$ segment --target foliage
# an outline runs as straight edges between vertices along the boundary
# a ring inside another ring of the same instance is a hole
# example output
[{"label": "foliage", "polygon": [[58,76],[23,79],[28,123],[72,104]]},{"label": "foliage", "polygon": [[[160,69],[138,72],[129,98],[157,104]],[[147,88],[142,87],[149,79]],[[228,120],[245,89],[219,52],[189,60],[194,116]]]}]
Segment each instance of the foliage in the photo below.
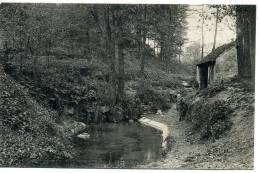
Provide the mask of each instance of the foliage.
[{"label": "foliage", "polygon": [[[217,9],[219,10],[218,15],[218,22],[221,22],[225,17],[225,16],[229,15],[227,16],[235,17],[236,12],[235,11],[235,6],[229,5],[210,5],[210,7],[209,5],[210,9]],[[213,12],[211,12],[212,15],[216,17],[217,13],[216,14],[216,10]],[[209,16],[205,16],[208,18],[209,18]]]},{"label": "foliage", "polygon": [[189,62],[190,63],[194,64],[198,63],[201,58],[201,46],[199,42],[195,42],[186,47],[185,53],[184,57],[185,55],[185,60]]},{"label": "foliage", "polygon": [[[127,55],[140,61],[140,77],[145,78],[145,71],[144,67],[148,64],[149,59],[156,58],[159,66],[169,72],[175,65],[177,61],[176,58],[181,52],[180,48],[184,43],[186,20],[186,5],[94,5],[72,4],[68,5],[64,4],[1,4],[0,13],[1,19],[1,27],[5,40],[6,50],[10,49],[14,50],[13,56],[7,59],[18,65],[16,77],[19,78],[21,72],[34,80],[34,84],[40,87],[33,95],[37,94],[38,90],[42,90],[40,85],[51,83],[50,85],[45,87],[51,93],[49,96],[55,109],[61,112],[63,109],[62,105],[73,102],[78,107],[75,111],[81,112],[85,111],[94,113],[97,105],[114,106],[123,100],[126,77],[124,66],[125,66],[125,58]],[[89,74],[85,77],[91,77],[87,82],[85,78],[80,77],[81,69],[73,67],[67,64],[64,67],[64,62],[73,59],[84,59],[89,73],[99,72],[99,75]],[[92,100],[81,99],[81,97],[89,97],[83,91],[85,87],[76,88],[72,85],[77,82],[83,85],[88,85],[88,82],[94,84],[95,88],[90,90],[88,94],[93,94]],[[171,79],[159,78],[168,87],[175,87],[175,83]],[[155,53],[156,47],[160,49],[160,55]],[[87,105],[82,110],[79,105],[83,104]],[[65,82],[69,85],[62,86]],[[93,64],[97,65],[89,68]],[[80,91],[75,94],[74,91]]]},{"label": "foliage", "polygon": [[199,89],[199,83],[198,83],[196,78],[193,78],[190,82],[191,86],[195,89]]},{"label": "foliage", "polygon": [[217,81],[212,84],[212,85],[205,89],[203,89],[199,91],[199,95],[210,98],[211,97],[212,97],[218,93],[224,90],[225,88],[222,81]]},{"label": "foliage", "polygon": [[56,113],[42,107],[36,102],[29,97],[29,95],[22,86],[16,84],[4,73],[2,67],[0,67],[0,87],[1,91],[0,96],[0,131],[1,129],[0,138],[0,142],[1,146],[0,151],[0,166],[28,166],[32,164],[41,165],[40,160],[47,160],[51,157],[54,159],[65,159],[71,156],[68,149],[64,144],[67,142],[62,137],[63,132],[58,126],[55,121],[56,117]]},{"label": "foliage", "polygon": [[160,109],[161,110],[165,110],[169,109],[171,105],[170,104],[170,95],[168,93],[162,92],[158,92],[151,88],[140,88],[137,92],[137,96],[140,100],[142,104],[150,106],[151,110],[155,113],[156,111]]},{"label": "foliage", "polygon": [[[125,97],[124,87],[126,79],[124,58],[129,57],[136,60],[135,66],[140,63],[141,79],[145,73],[144,66],[148,64],[151,59],[157,60],[159,68],[171,64],[168,68],[175,65],[177,56],[181,53],[180,49],[184,42],[186,19],[186,6],[182,5],[115,5],[57,4],[0,4],[0,29],[3,40],[5,53],[3,57],[8,63],[5,69],[28,90],[25,101],[29,100],[29,94],[38,102],[27,111],[28,105],[20,100],[16,103],[16,98],[11,101],[14,105],[8,102],[9,106],[1,108],[1,125],[8,127],[3,137],[4,141],[2,145],[4,150],[8,149],[8,153],[5,152],[1,165],[18,165],[18,162],[35,160],[37,162],[49,159],[65,158],[69,156],[60,151],[66,151],[65,143],[59,135],[60,131],[55,121],[62,120],[62,116],[72,117],[76,120],[87,122],[96,122],[100,119],[115,122],[123,120],[137,120],[142,113],[141,102],[152,102],[151,107],[155,110],[160,109],[164,110],[170,107],[168,95],[164,93],[158,93],[153,90],[146,90],[135,97]],[[158,77],[156,73],[148,73],[154,79],[160,79],[169,87],[174,87],[175,83],[171,79]],[[50,109],[57,111],[52,117],[48,111],[39,112],[39,103]],[[22,139],[18,147],[14,144],[15,138]],[[156,47],[162,51],[161,55],[155,53]],[[16,150],[20,147],[22,151],[21,155]],[[10,135],[14,136],[7,140]]]},{"label": "foliage", "polygon": [[138,120],[141,116],[143,112],[142,112],[140,99],[136,97],[132,98],[133,97],[128,97],[130,98],[127,98],[123,101],[122,106],[124,109],[123,114],[125,119],[130,120]]},{"label": "foliage", "polygon": [[[125,48],[136,51],[138,42],[142,39],[153,41],[159,48],[162,47],[163,54],[160,60],[164,60],[176,57],[176,55],[181,53],[179,47],[183,45],[186,11],[187,6],[181,5],[175,5],[173,6],[167,5],[86,5],[72,4],[68,5],[62,4],[1,4],[0,10],[1,22],[1,27],[7,46],[15,49],[17,53],[21,51],[23,60],[31,54],[38,55],[51,55],[62,54],[67,57],[82,57],[86,58],[111,56],[108,54],[106,55],[107,44],[112,44],[107,42],[108,27],[106,22],[109,22],[111,29],[111,36],[120,40],[119,29],[122,30],[122,36]],[[117,20],[117,26],[112,26],[114,21]],[[146,46],[147,51],[153,48]],[[142,32],[139,34],[139,29]]]},{"label": "foliage", "polygon": [[232,124],[230,120],[230,116],[231,110],[224,101],[215,101],[211,103],[208,103],[202,100],[189,105],[189,109],[187,113],[187,118],[192,122],[195,129],[199,130],[202,139],[207,138],[211,138],[216,139],[220,137],[226,130],[229,130]]}]

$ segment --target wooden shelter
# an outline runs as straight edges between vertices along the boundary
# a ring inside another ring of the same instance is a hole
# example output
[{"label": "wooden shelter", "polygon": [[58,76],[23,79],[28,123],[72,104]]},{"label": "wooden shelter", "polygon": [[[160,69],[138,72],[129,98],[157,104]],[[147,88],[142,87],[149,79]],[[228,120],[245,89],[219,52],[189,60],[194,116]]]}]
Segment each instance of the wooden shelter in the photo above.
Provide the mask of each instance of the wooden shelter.
[{"label": "wooden shelter", "polygon": [[217,48],[206,56],[198,63],[196,65],[196,78],[200,89],[207,88],[210,83],[211,85],[214,80],[215,74],[215,69],[216,59],[223,53],[228,50],[229,50],[236,45],[236,42],[234,41],[231,42],[223,45]]}]

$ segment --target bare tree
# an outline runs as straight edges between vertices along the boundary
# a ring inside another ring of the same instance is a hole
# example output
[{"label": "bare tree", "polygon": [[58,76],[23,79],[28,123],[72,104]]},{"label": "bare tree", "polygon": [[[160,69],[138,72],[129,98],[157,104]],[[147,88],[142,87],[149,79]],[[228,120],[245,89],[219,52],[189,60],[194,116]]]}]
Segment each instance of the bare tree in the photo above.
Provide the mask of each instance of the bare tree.
[{"label": "bare tree", "polygon": [[212,51],[214,51],[216,46],[217,31],[218,27],[219,15],[219,7],[216,7],[216,18],[215,27],[214,38]]},{"label": "bare tree", "polygon": [[201,45],[202,43],[201,48],[201,59],[203,59],[204,55],[204,5],[202,5],[202,13],[201,14],[202,20],[201,27],[202,25],[201,30],[201,34],[202,38]]}]

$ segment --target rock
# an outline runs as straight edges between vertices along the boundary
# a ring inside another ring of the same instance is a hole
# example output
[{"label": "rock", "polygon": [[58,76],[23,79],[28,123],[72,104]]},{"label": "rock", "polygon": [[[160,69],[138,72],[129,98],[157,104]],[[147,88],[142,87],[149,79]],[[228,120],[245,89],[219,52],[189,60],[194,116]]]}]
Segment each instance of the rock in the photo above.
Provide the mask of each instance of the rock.
[{"label": "rock", "polygon": [[195,160],[195,156],[189,156],[185,158],[184,162],[191,162]]},{"label": "rock", "polygon": [[86,128],[86,124],[85,124],[82,122],[76,122],[72,123],[65,131],[66,131],[66,136],[72,136],[77,134],[85,130]]},{"label": "rock", "polygon": [[74,107],[66,105],[64,107],[64,114],[67,115],[73,115],[75,112]]},{"label": "rock", "polygon": [[135,121],[131,119],[130,118],[129,123],[133,123]]},{"label": "rock", "polygon": [[90,138],[90,134],[85,132],[83,133],[82,133],[76,136],[79,137],[77,138],[84,139],[85,140]]},{"label": "rock", "polygon": [[122,107],[117,105],[118,106],[113,106],[115,107],[111,108],[110,113],[108,116],[108,122],[112,122],[116,123],[117,122],[122,121],[123,117],[123,111]]},{"label": "rock", "polygon": [[105,113],[109,112],[110,110],[111,109],[107,106],[101,106],[100,108],[100,112],[104,114]]},{"label": "rock", "polygon": [[184,81],[181,81],[181,84],[185,87],[191,87],[191,86],[188,82]]},{"label": "rock", "polygon": [[150,111],[151,110],[151,106],[147,105],[141,104],[141,107],[142,111],[146,113]]},{"label": "rock", "polygon": [[161,134],[162,136],[162,148],[165,149],[167,148],[167,140],[170,134],[170,131],[167,125],[156,121],[154,121],[145,117],[143,117],[139,119],[138,122],[144,125],[149,126],[158,130],[162,132]]},{"label": "rock", "polygon": [[157,110],[156,116],[157,115],[163,116],[162,111],[161,110]]}]

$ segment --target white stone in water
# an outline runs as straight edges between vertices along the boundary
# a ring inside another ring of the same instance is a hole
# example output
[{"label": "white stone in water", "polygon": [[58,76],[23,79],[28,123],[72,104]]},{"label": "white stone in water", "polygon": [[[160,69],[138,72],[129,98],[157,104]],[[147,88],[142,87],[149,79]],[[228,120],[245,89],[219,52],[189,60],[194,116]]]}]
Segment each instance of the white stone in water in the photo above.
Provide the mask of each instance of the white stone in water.
[{"label": "white stone in water", "polygon": [[71,122],[73,123],[69,122],[64,122],[65,124],[66,131],[65,129],[66,132],[67,130],[66,135],[67,136],[69,136],[67,137],[75,135],[85,130],[86,128],[86,124],[85,124],[82,122]]},{"label": "white stone in water", "polygon": [[135,121],[131,119],[130,118],[129,123],[133,123]]},{"label": "white stone in water", "polygon": [[77,138],[84,139],[85,140],[90,138],[90,134],[85,132],[83,133],[82,133],[76,136],[79,137]]},{"label": "white stone in water", "polygon": [[163,139],[162,142],[162,148],[165,149],[167,148],[167,140],[166,140],[169,135],[170,135],[170,131],[167,125],[159,122],[154,121],[145,117],[143,117],[139,119],[138,122],[140,122],[140,123],[154,128],[162,132],[162,134],[161,134]]},{"label": "white stone in water", "polygon": [[185,87],[190,87],[190,84],[188,82],[184,81],[182,81],[181,84]]},{"label": "white stone in water", "polygon": [[161,110],[157,110],[157,113],[155,114],[163,116],[163,115]]}]

